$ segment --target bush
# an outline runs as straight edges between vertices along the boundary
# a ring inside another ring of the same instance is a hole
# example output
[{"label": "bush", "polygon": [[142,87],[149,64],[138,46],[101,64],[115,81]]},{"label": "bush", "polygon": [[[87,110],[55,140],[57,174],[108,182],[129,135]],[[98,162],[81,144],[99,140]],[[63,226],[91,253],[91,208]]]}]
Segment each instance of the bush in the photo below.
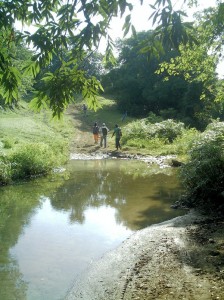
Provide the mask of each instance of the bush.
[{"label": "bush", "polygon": [[172,141],[180,135],[181,135],[184,129],[184,124],[180,122],[175,122],[174,120],[170,119],[158,123],[152,124],[151,125],[148,129],[148,133],[147,133],[149,138],[154,138],[154,137],[162,139],[166,139],[169,143],[174,142]]},{"label": "bush", "polygon": [[123,143],[126,143],[131,140],[136,139],[145,139],[150,140],[156,138],[161,139],[161,141],[169,143],[173,142],[174,139],[180,135],[181,135],[184,130],[184,124],[180,122],[174,122],[176,121],[170,119],[168,120],[153,124],[148,122],[148,119],[143,119],[139,121],[135,121],[127,125],[123,131],[124,131],[124,135],[122,139]]},{"label": "bush", "polygon": [[183,130],[181,135],[177,136],[177,137],[173,142],[173,147],[175,147],[176,153],[177,154],[184,154],[188,153],[192,146],[195,142],[199,138],[200,134],[195,128],[191,128],[189,129],[185,129]]},{"label": "bush", "polygon": [[13,147],[14,141],[12,139],[6,138],[2,140],[3,144],[5,149],[11,149]]},{"label": "bush", "polygon": [[34,143],[28,144],[23,145],[15,151],[8,157],[11,163],[12,169],[12,179],[17,179],[34,176],[35,175],[46,174],[56,165],[57,159],[54,154],[51,148],[47,145],[43,143]]},{"label": "bush", "polygon": [[164,119],[160,116],[159,116],[152,112],[151,111],[148,115],[148,117],[146,119],[146,123],[150,123],[154,124],[155,123],[162,122],[163,120]]},{"label": "bush", "polygon": [[[207,210],[208,209],[220,208],[224,209],[224,199],[222,196],[224,189],[224,153],[223,148],[224,144],[223,135],[224,124],[214,124],[207,127],[206,131],[201,136],[194,144],[190,154],[190,158],[188,163],[182,167],[180,175],[182,183],[186,191],[185,201],[189,206],[196,207],[202,207]],[[220,130],[216,130],[218,127]]]}]

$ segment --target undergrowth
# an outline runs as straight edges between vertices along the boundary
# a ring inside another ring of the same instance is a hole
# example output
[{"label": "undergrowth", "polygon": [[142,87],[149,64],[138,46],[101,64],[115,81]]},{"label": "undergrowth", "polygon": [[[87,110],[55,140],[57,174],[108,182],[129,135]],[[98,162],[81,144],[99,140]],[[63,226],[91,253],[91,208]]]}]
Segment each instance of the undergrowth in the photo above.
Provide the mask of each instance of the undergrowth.
[{"label": "undergrowth", "polygon": [[189,150],[191,146],[193,141],[199,136],[199,132],[195,129],[185,128],[184,124],[180,122],[176,122],[170,119],[163,121],[155,123],[151,123],[148,119],[141,119],[143,120],[134,121],[125,126],[123,130],[122,142],[125,147],[130,148],[140,149],[144,149],[152,155],[165,155],[172,154],[181,155],[185,154]]}]

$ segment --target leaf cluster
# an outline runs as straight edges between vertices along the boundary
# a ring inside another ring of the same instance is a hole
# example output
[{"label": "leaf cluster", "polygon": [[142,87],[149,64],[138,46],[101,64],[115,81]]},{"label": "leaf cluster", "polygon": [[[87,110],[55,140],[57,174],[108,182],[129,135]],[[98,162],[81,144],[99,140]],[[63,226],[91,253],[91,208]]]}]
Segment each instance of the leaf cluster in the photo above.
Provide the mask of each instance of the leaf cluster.
[{"label": "leaf cluster", "polygon": [[[106,60],[113,59],[112,50],[113,44],[111,39],[107,32],[108,27],[112,17],[124,14],[126,10],[132,10],[132,5],[125,0],[109,0],[85,1],[79,0],[63,2],[59,0],[44,0],[34,1],[26,0],[12,1],[6,0],[0,2],[0,37],[1,41],[0,54],[0,72],[1,94],[7,103],[11,103],[18,100],[18,91],[21,80],[22,74],[36,78],[38,74],[50,66],[54,57],[58,58],[62,65],[64,64],[63,53],[73,48],[76,51],[70,52],[69,61],[75,61],[74,53],[80,55],[83,51],[92,50],[93,47],[97,48],[102,37],[106,38],[107,42],[107,47]],[[95,96],[100,85],[94,78],[91,79],[83,73],[68,69],[58,69],[56,74],[47,73],[44,80],[47,86],[48,93],[41,91],[37,93],[38,108],[43,103],[49,102],[54,115],[59,115],[63,110],[71,99],[74,92],[74,87],[76,93],[80,92],[87,97],[93,99],[92,106],[96,106]],[[17,45],[19,40],[23,40],[25,44],[32,47],[34,52],[31,62],[22,70],[13,66],[11,53],[13,48]],[[18,33],[15,29],[15,25],[18,21],[27,26],[31,25],[36,27],[34,32],[24,31]],[[126,31],[130,29],[130,18],[126,17],[124,27]],[[57,82],[59,89],[63,88],[61,92],[54,95],[53,90]],[[74,75],[72,83],[70,77]],[[51,83],[54,85],[50,88]],[[62,75],[62,79],[58,78]]]}]

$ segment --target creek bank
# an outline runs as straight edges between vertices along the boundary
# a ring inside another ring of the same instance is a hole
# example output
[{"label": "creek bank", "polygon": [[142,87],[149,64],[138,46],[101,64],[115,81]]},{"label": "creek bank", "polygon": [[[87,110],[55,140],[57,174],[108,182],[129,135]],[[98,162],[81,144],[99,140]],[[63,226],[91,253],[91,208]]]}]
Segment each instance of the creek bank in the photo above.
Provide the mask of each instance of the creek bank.
[{"label": "creek bank", "polygon": [[139,299],[143,300],[156,299],[193,299],[197,300],[206,299],[224,299],[224,258],[223,219],[209,218],[192,211],[184,216],[178,217],[172,220],[161,223],[136,232],[116,249],[106,254],[98,261],[93,263],[88,270],[81,275],[75,282],[65,299],[68,300],[117,300],[121,299],[124,300]]}]

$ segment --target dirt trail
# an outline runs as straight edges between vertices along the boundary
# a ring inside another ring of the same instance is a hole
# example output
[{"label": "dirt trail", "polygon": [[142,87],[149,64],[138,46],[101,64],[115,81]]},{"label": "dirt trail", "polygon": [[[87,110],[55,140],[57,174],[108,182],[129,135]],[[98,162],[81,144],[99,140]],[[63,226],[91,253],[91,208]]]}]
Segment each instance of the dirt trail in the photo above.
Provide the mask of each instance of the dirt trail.
[{"label": "dirt trail", "polygon": [[96,150],[100,146],[95,146],[94,143],[92,133],[92,124],[88,119],[88,117],[85,117],[80,108],[74,106],[68,110],[68,115],[71,117],[73,125],[75,129],[74,135],[71,147],[71,152],[74,153],[90,153]]},{"label": "dirt trail", "polygon": [[[137,299],[141,300],[160,299],[211,300],[215,299],[224,300],[224,222],[223,217],[207,217],[195,212],[191,212],[185,215],[163,223],[155,225],[139,231],[134,234],[119,247],[103,256],[100,260],[92,264],[90,268],[75,281],[74,285],[68,293],[66,300],[128,300]],[[82,153],[89,153],[97,151],[97,147],[93,145],[93,140],[90,128],[91,124],[82,122],[74,112],[74,125],[76,129],[72,151]]]}]

